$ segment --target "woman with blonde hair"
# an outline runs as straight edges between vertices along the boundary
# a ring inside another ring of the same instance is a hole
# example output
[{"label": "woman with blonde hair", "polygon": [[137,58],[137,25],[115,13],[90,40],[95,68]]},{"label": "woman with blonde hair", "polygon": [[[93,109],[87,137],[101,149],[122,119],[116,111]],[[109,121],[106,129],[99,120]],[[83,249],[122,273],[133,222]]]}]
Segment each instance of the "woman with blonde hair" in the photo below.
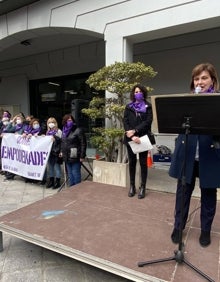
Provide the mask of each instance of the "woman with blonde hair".
[{"label": "woman with blonde hair", "polygon": [[58,124],[55,118],[54,117],[50,117],[47,121],[47,127],[46,136],[52,136],[53,140],[53,143],[48,161],[48,169],[49,181],[46,186],[46,188],[49,188],[56,189],[60,187],[61,171],[61,164],[62,160],[59,156],[61,147],[61,141],[62,131],[58,128]]}]

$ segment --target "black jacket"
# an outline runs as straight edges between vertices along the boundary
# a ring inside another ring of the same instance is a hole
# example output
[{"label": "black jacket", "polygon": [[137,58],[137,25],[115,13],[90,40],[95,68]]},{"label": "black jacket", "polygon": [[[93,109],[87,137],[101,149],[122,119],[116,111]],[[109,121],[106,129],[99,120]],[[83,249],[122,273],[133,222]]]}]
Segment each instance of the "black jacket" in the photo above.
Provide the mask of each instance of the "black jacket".
[{"label": "black jacket", "polygon": [[[146,111],[145,113],[141,112],[136,112],[132,107],[131,109],[129,105],[126,106],[124,113],[124,118],[123,123],[124,121],[124,127],[125,131],[132,130],[134,129],[136,131],[134,135],[140,137],[151,133],[151,126],[153,118],[152,107],[150,103],[146,101]],[[127,142],[131,141],[131,139],[125,136],[124,141],[127,145]]]},{"label": "black jacket", "polygon": [[62,164],[62,160],[63,161],[61,157],[59,156],[61,151],[61,137],[60,137],[56,135],[53,135],[54,139],[51,150],[49,158],[50,162],[52,162]]},{"label": "black jacket", "polygon": [[[87,145],[86,141],[86,137],[82,129],[80,128],[73,128],[73,129],[66,138],[62,136],[61,141],[61,150],[64,162],[76,162],[80,160],[81,159],[79,158],[84,159],[86,155],[86,149]],[[71,157],[71,152],[76,152],[72,155]]]}]

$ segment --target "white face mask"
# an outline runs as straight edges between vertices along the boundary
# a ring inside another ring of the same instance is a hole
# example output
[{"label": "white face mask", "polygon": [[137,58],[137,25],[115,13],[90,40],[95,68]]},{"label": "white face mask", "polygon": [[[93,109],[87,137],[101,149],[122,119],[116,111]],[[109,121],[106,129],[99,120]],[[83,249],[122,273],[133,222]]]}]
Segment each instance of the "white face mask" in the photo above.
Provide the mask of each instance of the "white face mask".
[{"label": "white face mask", "polygon": [[51,122],[51,123],[48,124],[49,128],[54,128],[55,126],[55,124]]},{"label": "white face mask", "polygon": [[5,125],[5,126],[9,124],[9,121],[3,121],[3,125]]},{"label": "white face mask", "polygon": [[17,119],[16,122],[17,124],[21,124],[23,122],[19,119]]},{"label": "white face mask", "polygon": [[34,124],[33,127],[34,129],[38,129],[40,127],[39,124]]}]

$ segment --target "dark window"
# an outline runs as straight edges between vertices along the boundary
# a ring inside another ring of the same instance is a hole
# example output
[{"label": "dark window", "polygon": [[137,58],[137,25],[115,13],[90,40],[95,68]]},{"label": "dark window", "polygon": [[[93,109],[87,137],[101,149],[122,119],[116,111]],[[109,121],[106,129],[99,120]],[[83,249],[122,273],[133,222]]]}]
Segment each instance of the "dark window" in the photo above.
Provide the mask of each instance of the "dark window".
[{"label": "dark window", "polygon": [[[85,73],[76,75],[48,78],[47,79],[33,80],[30,81],[30,113],[41,120],[41,122],[45,122],[51,115],[57,119],[60,128],[62,128],[61,122],[63,116],[67,113],[71,113],[74,117],[79,127],[83,127],[86,133],[90,134],[94,122],[90,121],[87,116],[83,115],[81,112],[81,108],[87,108],[94,94],[92,92],[90,88],[85,82],[91,73]],[[104,96],[104,93],[100,94]]]}]

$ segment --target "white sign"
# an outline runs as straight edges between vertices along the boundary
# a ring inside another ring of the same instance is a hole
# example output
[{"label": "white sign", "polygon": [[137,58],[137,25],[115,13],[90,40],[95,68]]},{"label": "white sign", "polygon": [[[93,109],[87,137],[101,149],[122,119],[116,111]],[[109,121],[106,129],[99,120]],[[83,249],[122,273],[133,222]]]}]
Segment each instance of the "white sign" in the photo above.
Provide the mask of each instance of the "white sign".
[{"label": "white sign", "polygon": [[1,152],[2,170],[6,171],[28,178],[38,180],[42,180],[46,167],[53,141],[51,136],[32,136],[31,138],[23,137],[20,135],[12,133],[5,133],[2,139]]}]

